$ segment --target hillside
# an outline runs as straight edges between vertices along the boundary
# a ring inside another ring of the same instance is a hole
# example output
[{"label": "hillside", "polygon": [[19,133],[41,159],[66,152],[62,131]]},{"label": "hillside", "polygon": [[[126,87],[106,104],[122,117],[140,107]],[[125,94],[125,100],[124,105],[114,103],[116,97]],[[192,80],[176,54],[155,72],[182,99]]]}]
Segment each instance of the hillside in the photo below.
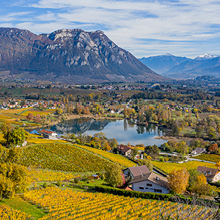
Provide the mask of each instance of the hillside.
[{"label": "hillside", "polygon": [[106,36],[102,31],[86,32],[80,29],[66,29],[58,30],[48,34],[35,35],[29,31],[13,28],[0,28],[0,49],[1,53],[0,60],[0,71],[10,71],[10,74],[17,75],[21,78],[36,79],[77,83],[107,82],[111,81],[118,82],[153,81],[162,81],[164,78],[155,73],[137,59],[129,52],[119,47]]},{"label": "hillside", "polygon": [[105,167],[109,164],[113,162],[113,163],[117,163],[123,167],[131,167],[137,165],[123,156],[111,153],[101,150],[81,145],[75,145],[55,142],[53,143],[32,145],[23,149],[23,154],[20,162],[22,165],[29,166],[37,167],[45,169],[76,172],[84,172],[93,171],[95,172],[100,171],[104,171]]},{"label": "hillside", "polygon": [[213,55],[207,54],[196,57],[192,59],[185,57],[180,57],[169,54],[164,54],[166,55],[152,56],[146,58],[144,57],[140,59],[139,59],[142,63],[146,65],[151,69],[156,72],[168,78],[183,79],[194,78],[205,75],[217,77],[220,75],[220,57],[216,55]]},{"label": "hillside", "polygon": [[171,54],[164,54],[166,55],[152,56],[148,57],[144,57],[140,59],[139,60],[144,64],[154,71],[159,74],[161,74],[168,71],[169,70],[173,67],[191,59],[185,57],[181,57],[175,56]]},{"label": "hillside", "polygon": [[211,56],[205,57],[200,56],[192,60],[188,60],[180,64],[173,67],[169,70],[166,72],[161,75],[163,75],[167,77],[176,78],[193,78],[204,75],[214,76],[218,77],[220,74],[220,57]]},{"label": "hillside", "polygon": [[21,165],[29,166],[38,167],[47,169],[56,170],[76,172],[82,172],[95,171],[93,172],[103,171],[108,164],[111,163],[109,160],[104,159],[104,158],[69,144],[61,144],[56,143],[52,144],[46,144],[32,145],[28,147],[24,148],[24,152],[20,160]]}]

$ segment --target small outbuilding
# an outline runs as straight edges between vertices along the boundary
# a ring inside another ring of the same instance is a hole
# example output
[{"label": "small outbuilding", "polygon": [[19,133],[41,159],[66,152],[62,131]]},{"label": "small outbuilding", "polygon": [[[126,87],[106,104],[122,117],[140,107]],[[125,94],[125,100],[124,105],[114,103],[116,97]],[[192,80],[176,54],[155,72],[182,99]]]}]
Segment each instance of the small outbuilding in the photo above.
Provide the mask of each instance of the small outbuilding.
[{"label": "small outbuilding", "polygon": [[198,155],[196,154],[206,153],[206,149],[205,148],[201,148],[197,147],[196,149],[191,152],[191,154]]},{"label": "small outbuilding", "polygon": [[129,156],[131,155],[131,148],[125,145],[122,144],[118,146],[117,149],[120,154],[128,157]]},{"label": "small outbuilding", "polygon": [[41,132],[42,133],[44,138],[51,139],[57,139],[57,133],[54,132],[49,130],[42,129]]}]

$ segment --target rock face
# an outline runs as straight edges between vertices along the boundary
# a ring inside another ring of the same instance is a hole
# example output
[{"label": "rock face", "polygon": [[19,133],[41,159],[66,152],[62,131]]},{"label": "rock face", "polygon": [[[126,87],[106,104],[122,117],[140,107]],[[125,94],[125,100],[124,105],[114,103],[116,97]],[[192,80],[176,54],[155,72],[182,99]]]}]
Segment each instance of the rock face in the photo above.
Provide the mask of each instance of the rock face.
[{"label": "rock face", "polygon": [[165,78],[155,73],[143,64],[131,54],[125,50],[122,49],[109,39],[102,31],[86,32],[80,29],[66,29],[58,30],[49,34],[35,35],[29,31],[12,28],[0,28],[0,66],[1,70],[7,71],[9,70],[12,74],[27,73],[38,78],[37,79],[79,83],[118,81],[122,82],[145,81],[164,81]]}]

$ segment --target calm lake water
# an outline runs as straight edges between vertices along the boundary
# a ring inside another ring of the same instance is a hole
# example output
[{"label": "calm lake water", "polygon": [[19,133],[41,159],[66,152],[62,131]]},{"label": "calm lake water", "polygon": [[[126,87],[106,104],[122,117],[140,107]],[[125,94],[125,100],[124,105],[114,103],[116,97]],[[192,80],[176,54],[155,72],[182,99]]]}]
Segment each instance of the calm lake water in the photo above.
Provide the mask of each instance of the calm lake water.
[{"label": "calm lake water", "polygon": [[142,126],[138,126],[130,121],[126,120],[97,120],[89,118],[82,118],[78,119],[70,120],[63,123],[59,124],[49,127],[50,130],[54,131],[59,134],[64,134],[73,133],[77,134],[81,133],[83,134],[94,135],[95,133],[102,132],[106,134],[107,138],[116,138],[119,144],[124,144],[131,143],[132,145],[141,144],[147,145],[151,145],[155,144],[159,146],[167,141],[163,140],[154,138],[162,135],[162,131],[158,127],[154,125]]}]

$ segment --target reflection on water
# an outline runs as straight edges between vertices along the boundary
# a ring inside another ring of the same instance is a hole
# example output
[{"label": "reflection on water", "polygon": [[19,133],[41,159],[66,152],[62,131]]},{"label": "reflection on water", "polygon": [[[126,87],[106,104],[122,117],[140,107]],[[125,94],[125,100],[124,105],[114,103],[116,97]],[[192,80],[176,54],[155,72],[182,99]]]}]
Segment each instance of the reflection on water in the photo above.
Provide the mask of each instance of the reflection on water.
[{"label": "reflection on water", "polygon": [[158,127],[154,125],[142,126],[136,126],[135,121],[129,120],[106,120],[108,119],[102,120],[97,120],[89,118],[81,118],[79,119],[69,120],[64,123],[55,125],[50,127],[49,129],[54,131],[59,134],[76,133],[74,134],[84,133],[89,135],[93,135],[96,133],[101,131],[106,134],[107,138],[116,138],[119,143],[125,144],[130,143],[134,145],[138,144],[151,145],[155,144],[159,146],[167,141],[163,140],[154,138],[162,135],[162,131]]},{"label": "reflection on water", "polygon": [[49,128],[59,134],[64,134],[73,133],[75,134],[84,133],[89,130],[102,131],[104,128],[109,122],[108,120],[97,120],[89,118],[78,118],[80,119],[69,120],[64,123],[61,123],[50,127],[52,128]]}]

